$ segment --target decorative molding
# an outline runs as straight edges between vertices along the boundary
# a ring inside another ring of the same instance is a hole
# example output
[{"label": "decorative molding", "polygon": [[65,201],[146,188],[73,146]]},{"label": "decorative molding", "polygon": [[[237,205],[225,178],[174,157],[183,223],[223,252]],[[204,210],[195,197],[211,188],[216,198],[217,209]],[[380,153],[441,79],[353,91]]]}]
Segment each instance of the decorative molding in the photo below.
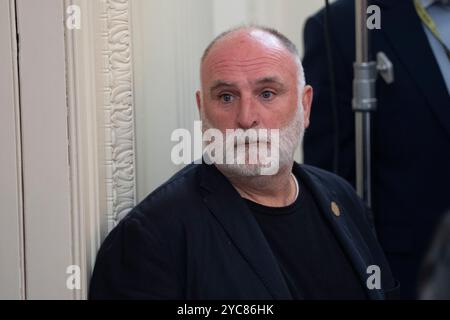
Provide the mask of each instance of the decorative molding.
[{"label": "decorative molding", "polygon": [[87,299],[90,275],[94,267],[96,255],[101,243],[108,233],[135,205],[136,198],[135,185],[135,150],[133,82],[130,27],[129,0],[64,0],[64,6],[77,5],[81,10],[81,30],[65,30],[66,57],[67,99],[69,123],[69,147],[71,186],[71,202],[72,258],[73,264],[82,267],[82,289],[73,293],[73,299]]},{"label": "decorative molding", "polygon": [[133,99],[131,34],[130,11],[130,0],[98,0],[100,4],[99,20],[101,39],[101,59],[104,63],[104,68],[101,75],[103,80],[105,128],[105,148],[106,152],[105,157],[107,201],[107,222],[109,231],[136,205],[135,170],[135,144]]}]

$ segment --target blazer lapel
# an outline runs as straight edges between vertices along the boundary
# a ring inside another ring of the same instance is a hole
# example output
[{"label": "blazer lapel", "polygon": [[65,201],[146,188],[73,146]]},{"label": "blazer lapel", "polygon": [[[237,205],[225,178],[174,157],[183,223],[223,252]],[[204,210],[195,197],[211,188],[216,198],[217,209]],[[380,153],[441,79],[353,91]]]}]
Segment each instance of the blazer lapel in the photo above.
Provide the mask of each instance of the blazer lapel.
[{"label": "blazer lapel", "polygon": [[405,1],[397,3],[397,1],[378,1],[382,7],[382,27],[381,31],[404,65],[422,93],[423,93],[434,114],[450,136],[450,96],[445,85],[445,83],[419,18],[417,16],[412,1]]},{"label": "blazer lapel", "polygon": [[347,216],[344,204],[338,200],[335,192],[321,182],[318,177],[309,173],[297,164],[294,164],[294,174],[299,177],[301,181],[312,193],[325,217],[329,222],[335,234],[343,249],[347,254],[352,263],[354,268],[358,274],[363,286],[368,294],[369,298],[375,300],[384,299],[384,294],[382,290],[370,290],[367,286],[366,282],[368,277],[367,271],[367,267],[371,265],[372,258],[369,250],[356,226],[349,220],[345,217]]},{"label": "blazer lapel", "polygon": [[225,177],[213,166],[202,164],[201,183],[202,188],[206,191],[203,195],[203,201],[225,230],[234,244],[251,267],[258,276],[273,298],[278,300],[293,299],[274,255],[262,232],[247,206],[238,193]]}]

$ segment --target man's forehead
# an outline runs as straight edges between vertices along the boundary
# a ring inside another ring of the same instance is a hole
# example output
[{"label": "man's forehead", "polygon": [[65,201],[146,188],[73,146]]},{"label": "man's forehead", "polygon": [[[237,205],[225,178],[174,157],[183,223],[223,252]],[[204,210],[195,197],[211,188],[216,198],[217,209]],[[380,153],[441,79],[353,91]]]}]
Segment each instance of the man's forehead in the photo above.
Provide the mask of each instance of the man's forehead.
[{"label": "man's forehead", "polygon": [[[232,82],[234,86],[245,85],[257,85],[263,83],[285,83],[296,78],[296,67],[293,60],[287,62],[286,57],[270,55],[262,56],[247,57],[244,59],[238,59],[234,57],[213,60],[206,62],[202,69],[202,80],[207,82],[209,86],[214,86],[218,83],[224,84]],[[289,55],[287,59],[292,59]]]},{"label": "man's forehead", "polygon": [[283,78],[286,73],[295,73],[296,68],[293,59],[290,55],[283,55],[276,53],[265,53],[258,52],[254,54],[245,53],[241,56],[235,55],[219,55],[213,56],[202,65],[202,78],[214,81],[217,80],[221,80],[246,77],[249,81],[256,81],[261,78],[275,78],[273,77]]},{"label": "man's forehead", "polygon": [[232,32],[217,41],[210,49],[203,61],[202,65],[220,64],[224,62],[237,63],[245,63],[245,60],[262,60],[265,58],[272,58],[277,55],[290,55],[287,49],[277,37],[265,31],[261,30],[244,29]]},{"label": "man's forehead", "polygon": [[[279,87],[283,87],[285,86],[285,82],[283,78],[276,75],[272,76],[265,76],[254,79],[249,79],[248,82],[251,85],[274,85]],[[222,79],[218,79],[211,82],[210,90],[213,91],[220,88],[225,87],[239,87],[241,83],[238,81],[226,80]]]}]

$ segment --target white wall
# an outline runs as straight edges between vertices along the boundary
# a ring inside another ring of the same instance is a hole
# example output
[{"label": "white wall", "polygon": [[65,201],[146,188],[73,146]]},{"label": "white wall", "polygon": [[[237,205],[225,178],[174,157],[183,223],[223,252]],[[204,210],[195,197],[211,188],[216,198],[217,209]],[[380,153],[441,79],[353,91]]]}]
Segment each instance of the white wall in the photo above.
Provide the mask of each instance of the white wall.
[{"label": "white wall", "polygon": [[173,144],[170,140],[171,132],[177,128],[192,129],[194,120],[198,118],[194,95],[199,85],[199,60],[203,50],[213,37],[231,27],[242,24],[254,23],[274,27],[286,35],[302,50],[302,32],[305,19],[323,5],[323,0],[300,1],[296,0],[132,0],[135,97],[137,176],[137,194],[139,201],[179,169],[171,163],[170,154]]},{"label": "white wall", "polygon": [[22,176],[21,165],[20,122],[20,111],[19,102],[17,53],[14,4],[3,0],[0,3],[0,40],[2,44],[0,48],[0,109],[1,113],[0,120],[0,222],[0,299],[20,299],[25,297],[24,274],[23,236]]},{"label": "white wall", "polygon": [[72,299],[74,293],[66,288],[66,268],[73,264],[72,253],[72,230],[68,127],[67,122],[68,116],[67,112],[64,25],[64,7],[62,1],[46,0],[35,1],[31,0],[17,0],[18,30],[20,37],[20,86],[22,133],[23,184],[25,217],[24,221],[26,270],[26,298],[31,299]]},{"label": "white wall", "polygon": [[[98,164],[91,156],[91,149],[97,150],[97,143],[104,147],[104,142],[94,133],[97,129],[105,131],[105,124],[95,123],[96,99],[86,88],[95,91],[96,87],[89,76],[96,58],[84,49],[96,47],[90,41],[81,47],[81,41],[72,41],[82,35],[87,38],[100,34],[84,24],[84,32],[72,33],[65,29],[65,7],[73,0],[0,0],[0,176],[0,299],[79,299],[87,296],[87,280],[91,271],[93,258],[98,248],[101,235],[98,221],[103,216],[106,222],[106,210],[100,210],[95,204],[103,198],[95,189],[105,182],[95,178],[97,172],[106,169],[104,164],[96,170],[90,169]],[[80,266],[80,288],[70,288],[66,285],[68,276],[66,269],[72,265]],[[87,3],[94,5],[93,0],[84,0],[84,10]]]},{"label": "white wall", "polygon": [[133,22],[133,47],[135,90],[136,151],[137,163],[137,185],[138,199],[142,199],[146,194],[170,176],[177,169],[170,160],[171,145],[170,138],[172,131],[177,128],[190,128],[196,118],[196,114],[194,94],[197,87],[198,79],[197,71],[198,65],[198,57],[201,53],[201,49],[212,35],[211,24],[211,2],[207,0],[160,1],[156,0],[137,0],[132,2]]}]

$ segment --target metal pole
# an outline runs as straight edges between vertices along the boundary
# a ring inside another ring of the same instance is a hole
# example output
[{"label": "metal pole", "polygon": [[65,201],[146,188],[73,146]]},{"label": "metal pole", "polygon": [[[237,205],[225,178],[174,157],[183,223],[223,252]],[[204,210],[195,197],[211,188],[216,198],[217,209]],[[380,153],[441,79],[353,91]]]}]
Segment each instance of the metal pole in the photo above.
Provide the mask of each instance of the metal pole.
[{"label": "metal pole", "polygon": [[368,29],[366,25],[367,9],[367,0],[355,0],[355,19],[356,21],[355,26],[356,42],[355,40],[356,48],[356,63],[360,63],[367,62],[369,57],[368,56]]},{"label": "metal pole", "polygon": [[355,115],[355,130],[356,164],[356,188],[358,193],[370,208],[372,205],[371,180],[371,112],[376,109],[375,83],[377,75],[376,62],[369,60],[369,48],[368,29],[366,24],[367,14],[367,0],[355,0],[355,7],[356,61],[354,65],[353,101],[352,102]]}]

